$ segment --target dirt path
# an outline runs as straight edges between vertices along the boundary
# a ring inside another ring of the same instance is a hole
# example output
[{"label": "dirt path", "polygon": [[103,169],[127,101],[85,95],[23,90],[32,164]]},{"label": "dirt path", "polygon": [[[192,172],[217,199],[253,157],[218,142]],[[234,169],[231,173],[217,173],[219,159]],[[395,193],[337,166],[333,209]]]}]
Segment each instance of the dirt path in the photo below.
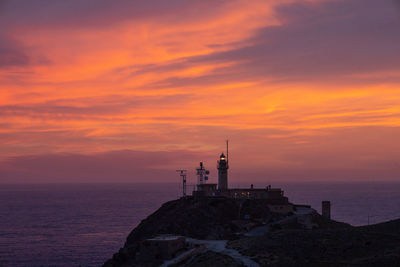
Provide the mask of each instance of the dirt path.
[{"label": "dirt path", "polygon": [[197,244],[204,244],[206,247],[206,249],[219,253],[227,255],[238,261],[242,262],[245,266],[252,267],[259,267],[260,265],[256,262],[245,256],[244,256],[237,251],[233,249],[230,249],[226,248],[227,240],[201,240],[189,238],[185,240],[190,243]]}]

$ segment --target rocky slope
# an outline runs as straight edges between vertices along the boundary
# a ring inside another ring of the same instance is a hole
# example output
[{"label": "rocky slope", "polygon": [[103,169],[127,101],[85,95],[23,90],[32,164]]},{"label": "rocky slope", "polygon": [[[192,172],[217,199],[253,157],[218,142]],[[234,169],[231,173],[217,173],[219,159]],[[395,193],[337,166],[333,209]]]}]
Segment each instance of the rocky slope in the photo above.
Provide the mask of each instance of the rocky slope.
[{"label": "rocky slope", "polygon": [[[123,248],[108,261],[104,266],[129,266],[135,263],[135,255],[138,250],[139,243],[143,240],[161,234],[169,234],[180,235],[200,239],[231,239],[236,238],[235,233],[242,231],[244,228],[254,226],[255,223],[266,222],[279,219],[282,215],[271,213],[263,200],[237,200],[225,198],[197,198],[187,197],[165,203],[159,209],[144,220],[130,233]],[[244,223],[240,220],[245,215],[257,219],[257,222],[247,221]]]},{"label": "rocky slope", "polygon": [[[207,198],[197,199],[189,197],[168,202],[138,225],[129,235],[123,248],[105,263],[105,267],[128,266],[142,266],[135,257],[141,241],[162,234],[174,234],[198,239],[221,240],[229,240],[226,248],[235,250],[262,266],[400,266],[400,220],[364,227],[353,227],[347,224],[325,219],[315,212],[302,216],[285,216],[270,212],[264,201],[260,200],[237,200],[225,198]],[[243,263],[226,255],[214,251],[207,250],[179,264],[179,266],[243,266]],[[246,236],[242,234],[258,227],[268,229],[259,236]]]},{"label": "rocky slope", "polygon": [[[375,231],[375,226],[371,227],[357,227],[343,228],[306,230],[288,229],[271,232],[259,237],[247,238],[243,238],[229,242],[228,247],[238,250],[242,254],[252,258],[262,266],[400,266],[400,239],[399,230],[388,234],[385,229],[383,232]],[[400,221],[396,221],[397,226],[400,230]]]}]

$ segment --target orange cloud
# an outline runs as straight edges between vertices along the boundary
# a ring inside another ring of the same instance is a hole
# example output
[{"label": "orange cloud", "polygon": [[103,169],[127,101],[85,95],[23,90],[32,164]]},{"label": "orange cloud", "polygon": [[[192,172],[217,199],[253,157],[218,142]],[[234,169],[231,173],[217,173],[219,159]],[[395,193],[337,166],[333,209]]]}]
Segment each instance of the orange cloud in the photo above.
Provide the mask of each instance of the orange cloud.
[{"label": "orange cloud", "polygon": [[[219,152],[222,140],[232,138],[245,156],[237,157],[252,162],[246,165],[237,163],[241,168],[267,166],[274,168],[285,166],[313,168],[315,159],[311,154],[320,152],[318,146],[334,151],[330,158],[340,160],[339,153],[348,153],[350,148],[363,153],[362,149],[335,140],[354,130],[358,134],[362,134],[362,129],[375,138],[372,142],[361,138],[371,150],[379,144],[379,136],[395,141],[386,130],[400,127],[399,61],[395,53],[400,42],[391,29],[369,33],[371,7],[361,5],[361,0],[348,4],[338,1],[250,1],[227,1],[214,7],[205,2],[173,7],[170,12],[146,13],[130,17],[121,9],[112,10],[111,15],[106,15],[102,9],[76,15],[78,21],[69,21],[69,12],[55,9],[46,22],[38,18],[16,24],[7,31],[7,46],[0,46],[0,55],[7,53],[7,60],[0,60],[0,132],[3,159],[30,154],[75,153],[86,154],[128,149],[142,151],[173,151],[178,150]],[[388,20],[393,19],[386,4],[377,5]],[[376,37],[368,47],[364,46],[371,34]],[[317,163],[331,169],[331,161]],[[352,140],[357,141],[360,137],[355,135]],[[344,149],[338,151],[334,144]],[[308,160],[301,160],[303,153]]]}]

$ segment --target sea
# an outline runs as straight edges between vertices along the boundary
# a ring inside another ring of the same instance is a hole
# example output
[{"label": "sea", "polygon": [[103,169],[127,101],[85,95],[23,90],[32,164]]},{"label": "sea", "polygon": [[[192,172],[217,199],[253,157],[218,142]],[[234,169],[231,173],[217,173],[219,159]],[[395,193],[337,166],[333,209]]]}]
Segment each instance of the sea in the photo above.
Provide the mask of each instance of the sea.
[{"label": "sea", "polygon": [[[130,231],[165,202],[181,197],[181,190],[179,184],[170,183],[158,184],[50,184],[20,185],[0,185],[0,266],[20,267],[55,266],[100,266],[124,245],[125,240]],[[377,223],[400,218],[400,183],[371,183],[283,183],[273,184],[273,187],[281,187],[291,202],[310,205],[320,213],[322,200],[331,200],[333,219],[357,226]],[[250,185],[236,184],[232,186],[244,188]],[[253,186],[267,186],[261,183]]]}]

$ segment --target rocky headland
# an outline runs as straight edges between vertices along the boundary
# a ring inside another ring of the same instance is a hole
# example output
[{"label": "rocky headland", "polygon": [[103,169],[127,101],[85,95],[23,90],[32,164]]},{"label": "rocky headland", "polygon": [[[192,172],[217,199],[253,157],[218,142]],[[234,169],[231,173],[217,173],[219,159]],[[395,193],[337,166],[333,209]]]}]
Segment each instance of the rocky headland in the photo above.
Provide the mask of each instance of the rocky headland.
[{"label": "rocky headland", "polygon": [[[208,197],[200,198],[187,197],[165,203],[155,212],[142,221],[129,235],[124,246],[105,263],[104,267],[135,266],[269,266],[400,266],[400,220],[392,221],[375,225],[358,227],[324,218],[311,208],[306,206],[295,206],[294,212],[287,214],[275,213],[270,211],[264,200],[260,199],[236,199],[220,197]],[[143,247],[144,241],[161,235],[180,236],[185,237],[185,247],[173,254],[169,260],[151,257],[145,257]]]}]

